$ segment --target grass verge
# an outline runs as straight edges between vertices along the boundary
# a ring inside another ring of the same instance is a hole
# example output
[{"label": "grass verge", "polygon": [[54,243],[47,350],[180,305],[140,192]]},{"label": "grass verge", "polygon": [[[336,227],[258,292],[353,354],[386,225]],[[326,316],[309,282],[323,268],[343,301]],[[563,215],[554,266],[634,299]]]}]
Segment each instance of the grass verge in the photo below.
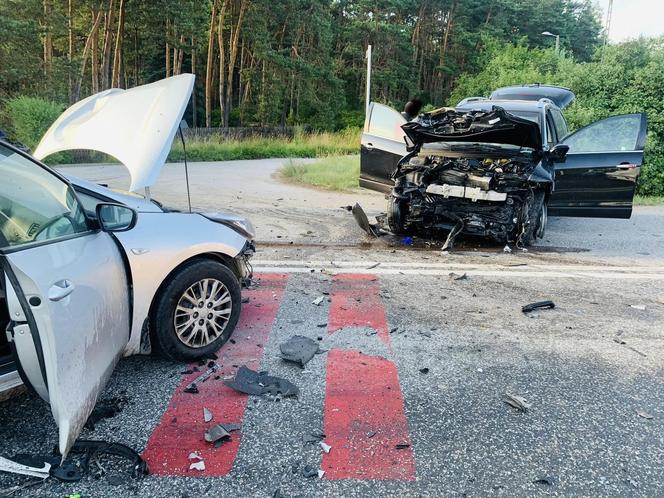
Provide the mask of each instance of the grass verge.
[{"label": "grass verge", "polygon": [[[186,143],[187,159],[191,161],[217,161],[274,158],[304,158],[347,155],[357,153],[360,147],[360,131],[356,129],[349,129],[338,132],[326,132],[298,134],[292,139],[274,138],[253,138],[241,140],[230,140],[214,138],[203,141],[194,141]],[[184,157],[181,143],[175,140],[168,158],[169,161],[181,161]]]},{"label": "grass verge", "polygon": [[330,190],[340,191],[353,189],[358,187],[358,180],[360,169],[359,155],[351,156],[331,156],[323,158],[313,163],[304,163],[292,160],[280,170],[282,177],[291,182],[309,185]]},{"label": "grass verge", "polygon": [[634,205],[648,206],[657,205],[664,205],[664,196],[648,196],[636,195],[634,199]]}]

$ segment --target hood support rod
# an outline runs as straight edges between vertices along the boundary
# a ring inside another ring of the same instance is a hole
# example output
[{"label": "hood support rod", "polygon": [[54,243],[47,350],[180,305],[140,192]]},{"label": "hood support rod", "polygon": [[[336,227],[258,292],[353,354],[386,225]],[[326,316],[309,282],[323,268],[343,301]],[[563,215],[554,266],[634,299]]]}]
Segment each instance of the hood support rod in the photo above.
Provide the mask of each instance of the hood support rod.
[{"label": "hood support rod", "polygon": [[186,185],[188,205],[189,213],[193,212],[192,211],[191,205],[190,188],[188,172],[188,167],[185,142],[182,130],[182,126],[181,123],[178,127],[178,129],[182,144],[183,148],[184,164],[186,181]]}]

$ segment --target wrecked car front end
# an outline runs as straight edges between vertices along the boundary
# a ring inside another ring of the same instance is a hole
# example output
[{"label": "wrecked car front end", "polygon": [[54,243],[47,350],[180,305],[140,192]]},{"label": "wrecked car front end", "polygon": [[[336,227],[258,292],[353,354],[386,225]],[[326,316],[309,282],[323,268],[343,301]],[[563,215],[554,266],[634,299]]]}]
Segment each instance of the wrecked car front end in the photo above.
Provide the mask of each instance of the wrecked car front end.
[{"label": "wrecked car front end", "polygon": [[546,218],[545,200],[553,185],[553,169],[546,166],[540,130],[537,123],[510,114],[495,106],[490,112],[479,111],[459,112],[453,109],[442,109],[425,114],[402,127],[411,143],[410,153],[401,160],[392,176],[394,186],[389,202],[387,220],[391,231],[397,233],[429,232],[443,230],[449,231],[448,244],[460,233],[487,237],[503,242],[527,245],[542,234]]}]

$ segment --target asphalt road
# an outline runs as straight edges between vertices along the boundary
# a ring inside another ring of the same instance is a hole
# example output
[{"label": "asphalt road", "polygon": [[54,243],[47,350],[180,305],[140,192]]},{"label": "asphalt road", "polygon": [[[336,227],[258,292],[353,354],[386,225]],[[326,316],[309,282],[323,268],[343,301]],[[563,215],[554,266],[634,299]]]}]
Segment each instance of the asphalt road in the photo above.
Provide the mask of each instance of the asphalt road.
[{"label": "asphalt road", "polygon": [[[369,241],[339,206],[360,198],[369,212],[379,212],[383,197],[369,193],[337,195],[277,184],[271,177],[275,163],[263,161],[232,165],[191,165],[191,178],[208,178],[195,185],[195,205],[209,209],[229,209],[255,214],[262,244],[253,262],[261,285],[243,294],[248,298],[234,340],[219,351],[220,376],[202,384],[198,394],[183,393],[183,387],[200,373],[184,373],[190,366],[139,356],[121,360],[101,401],[124,397],[128,400],[121,412],[84,432],[81,437],[124,443],[143,453],[153,474],[141,479],[130,479],[127,464],[113,457],[94,460],[89,474],[76,484],[53,480],[17,491],[14,496],[65,496],[76,491],[84,496],[198,497],[237,496],[331,496],[664,496],[664,343],[661,338],[664,315],[664,257],[656,241],[664,234],[661,208],[638,209],[630,221],[554,220],[543,245],[527,252],[503,253],[502,248],[470,241],[447,255],[424,243],[414,248],[395,241]],[[25,392],[0,405],[2,455],[50,453],[58,435],[47,405]],[[243,364],[286,378],[300,388],[297,397],[238,395],[222,384]],[[278,346],[297,333],[314,339],[322,349],[303,370],[281,359]],[[205,429],[217,422],[241,422],[242,429],[216,450],[202,439]],[[175,205],[178,168],[170,165],[154,194]],[[121,181],[117,168],[75,170],[88,178]],[[556,308],[523,314],[521,305],[547,299],[555,300]],[[303,436],[322,431],[331,449],[327,455],[318,444],[303,444]],[[504,402],[505,393],[523,397],[530,406],[524,413]],[[189,452],[200,451],[207,470],[189,470]],[[0,474],[1,490],[26,483],[26,478]],[[303,477],[304,466],[325,471],[324,477]],[[202,406],[214,413],[212,423],[203,422]]]}]

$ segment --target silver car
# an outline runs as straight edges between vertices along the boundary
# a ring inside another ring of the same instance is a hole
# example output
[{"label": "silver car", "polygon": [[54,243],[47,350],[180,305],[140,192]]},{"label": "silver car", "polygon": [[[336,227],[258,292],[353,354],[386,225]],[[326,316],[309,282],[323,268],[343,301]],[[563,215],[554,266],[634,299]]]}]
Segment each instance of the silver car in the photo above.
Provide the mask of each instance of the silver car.
[{"label": "silver car", "polygon": [[[63,176],[13,146],[0,141],[0,326],[7,334],[0,334],[0,393],[25,382],[50,404],[59,432],[59,450],[66,455],[88,417],[120,357],[133,354],[154,352],[171,359],[192,360],[210,355],[229,339],[240,316],[242,284],[252,277],[249,259],[254,250],[254,230],[249,220],[229,214],[169,212],[147,196],[116,192],[83,180]],[[159,174],[191,93],[193,75],[183,75],[130,90],[111,90],[74,104],[55,122],[34,153],[39,159],[59,150],[92,148],[117,156],[130,171],[133,191],[149,188]],[[134,162],[132,151],[143,160]]]}]

